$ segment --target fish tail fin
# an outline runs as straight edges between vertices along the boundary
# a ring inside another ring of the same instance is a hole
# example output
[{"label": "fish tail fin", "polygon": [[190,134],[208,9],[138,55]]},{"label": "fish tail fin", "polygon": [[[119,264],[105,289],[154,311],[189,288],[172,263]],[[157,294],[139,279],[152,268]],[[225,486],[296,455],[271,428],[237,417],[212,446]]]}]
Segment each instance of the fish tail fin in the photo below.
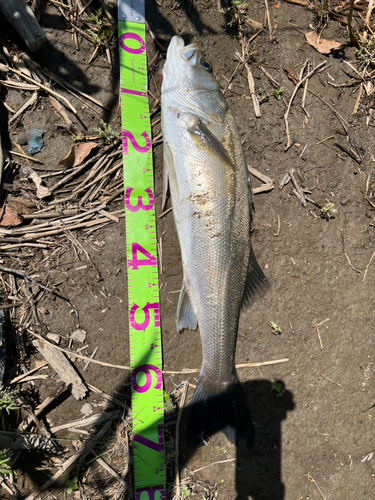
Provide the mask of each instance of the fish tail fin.
[{"label": "fish tail fin", "polygon": [[233,381],[224,383],[217,382],[213,382],[201,374],[198,380],[197,386],[190,407],[186,428],[186,438],[188,446],[195,448],[206,444],[206,440],[219,431],[223,431],[232,444],[237,444],[240,437],[246,440],[247,447],[251,450],[254,445],[254,428],[250,411],[247,405],[246,398],[243,390],[236,374]]}]

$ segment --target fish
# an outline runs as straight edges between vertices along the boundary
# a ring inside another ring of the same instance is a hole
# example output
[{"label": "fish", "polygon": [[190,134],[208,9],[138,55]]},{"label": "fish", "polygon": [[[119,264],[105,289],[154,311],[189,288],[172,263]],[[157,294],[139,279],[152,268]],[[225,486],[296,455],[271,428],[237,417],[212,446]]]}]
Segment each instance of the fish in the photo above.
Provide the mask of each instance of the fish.
[{"label": "fish", "polygon": [[164,206],[169,188],[174,220],[180,245],[183,273],[183,280],[177,307],[177,329],[180,333],[185,329],[195,330],[199,327],[202,349],[202,364],[196,388],[191,402],[186,425],[186,440],[189,447],[197,447],[206,443],[208,439],[219,431],[224,431],[231,443],[238,443],[239,438],[245,438],[249,449],[254,445],[254,430],[250,411],[235,368],[236,339],[241,311],[267,290],[268,282],[256,259],[251,246],[250,233],[252,214],[252,198],[250,178],[233,116],[216,80],[211,66],[197,43],[185,44],[183,38],[174,35],[170,42],[164,67],[161,94],[161,114],[164,160],[162,205]]}]

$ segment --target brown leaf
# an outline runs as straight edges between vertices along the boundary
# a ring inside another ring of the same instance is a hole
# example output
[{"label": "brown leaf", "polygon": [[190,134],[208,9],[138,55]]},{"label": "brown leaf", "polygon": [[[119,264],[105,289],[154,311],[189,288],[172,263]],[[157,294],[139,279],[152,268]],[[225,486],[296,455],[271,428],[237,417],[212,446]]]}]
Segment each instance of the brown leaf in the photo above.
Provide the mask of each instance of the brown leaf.
[{"label": "brown leaf", "polygon": [[92,149],[98,146],[98,144],[93,142],[83,142],[72,147],[70,152],[67,157],[60,161],[56,167],[57,168],[70,168],[78,165],[82,163],[87,156],[88,156]]},{"label": "brown leaf", "polygon": [[313,31],[308,33],[304,33],[306,39],[309,44],[316,49],[319,53],[324,54],[329,54],[332,50],[336,50],[341,48],[343,45],[335,41],[331,41],[322,39],[323,38],[318,38],[318,34]]},{"label": "brown leaf", "polygon": [[22,220],[18,217],[17,212],[15,209],[6,204],[5,211],[4,215],[0,223],[0,226],[17,226],[21,224]]}]

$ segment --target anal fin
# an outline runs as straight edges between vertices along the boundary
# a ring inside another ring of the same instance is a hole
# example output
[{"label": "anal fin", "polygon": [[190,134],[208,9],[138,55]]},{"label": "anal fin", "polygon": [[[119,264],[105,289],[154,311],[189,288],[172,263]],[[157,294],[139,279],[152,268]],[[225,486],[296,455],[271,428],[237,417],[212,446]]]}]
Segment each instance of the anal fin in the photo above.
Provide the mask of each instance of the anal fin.
[{"label": "anal fin", "polygon": [[254,252],[251,246],[250,255],[243,297],[241,306],[241,310],[245,309],[248,306],[257,298],[263,296],[266,291],[269,287],[269,283],[257,261]]},{"label": "anal fin", "polygon": [[190,300],[185,287],[184,283],[182,283],[182,287],[180,293],[177,309],[177,329],[180,334],[184,329],[196,330],[198,323],[196,315],[193,310]]}]

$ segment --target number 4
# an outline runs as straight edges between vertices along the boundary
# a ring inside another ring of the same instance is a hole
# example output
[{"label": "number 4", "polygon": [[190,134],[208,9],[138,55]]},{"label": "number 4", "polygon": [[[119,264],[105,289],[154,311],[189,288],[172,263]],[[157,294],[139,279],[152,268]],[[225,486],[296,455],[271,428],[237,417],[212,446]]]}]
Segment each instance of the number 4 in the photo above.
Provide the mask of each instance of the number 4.
[{"label": "number 4", "polygon": [[[152,256],[147,250],[137,243],[132,243],[132,259],[128,261],[128,267],[133,268],[131,269],[136,270],[141,266],[151,266],[156,265],[157,262],[156,257]],[[145,259],[138,259],[137,252],[141,252],[140,253],[147,258]]]}]

